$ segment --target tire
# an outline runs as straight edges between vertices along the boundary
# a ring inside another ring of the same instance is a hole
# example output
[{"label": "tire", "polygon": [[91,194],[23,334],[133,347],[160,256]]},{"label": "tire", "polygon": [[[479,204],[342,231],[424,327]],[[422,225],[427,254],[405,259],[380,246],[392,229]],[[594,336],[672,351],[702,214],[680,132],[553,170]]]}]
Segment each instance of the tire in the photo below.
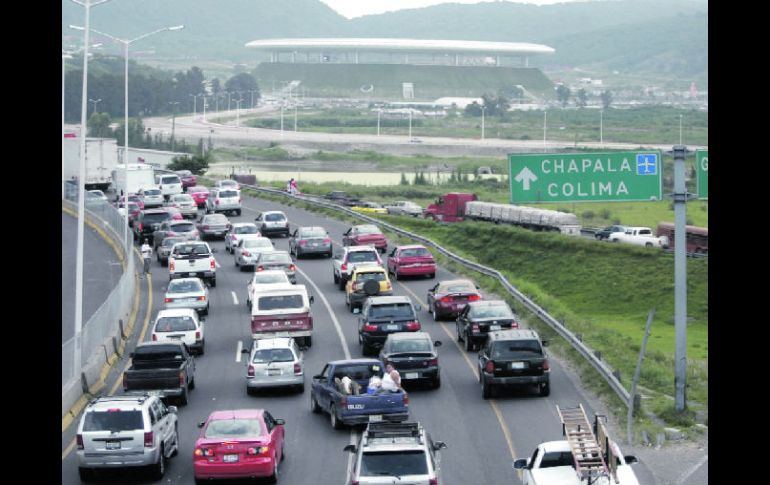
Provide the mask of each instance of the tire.
[{"label": "tire", "polygon": [[195,477],[194,479],[195,485],[205,485],[209,482],[205,480]]},{"label": "tire", "polygon": [[240,216],[242,211],[240,210],[242,209],[238,209],[234,212],[236,212],[236,216]]},{"label": "tire", "polygon": [[297,393],[302,394],[300,393],[304,393],[305,389],[305,387],[304,382],[303,384],[297,385],[296,388]]},{"label": "tire", "polygon": [[279,461],[275,458],[277,457],[273,457],[274,459],[274,466],[273,473],[267,478],[267,482],[271,484],[275,484],[278,482],[279,470]]},{"label": "tire", "polygon": [[540,396],[545,397],[549,396],[550,394],[550,383],[548,382],[544,382],[546,383],[541,384],[539,392]]},{"label": "tire", "polygon": [[362,351],[362,355],[367,356],[373,353],[372,351],[372,347],[365,343],[363,343]]},{"label": "tire", "polygon": [[437,378],[433,380],[432,385],[433,388],[435,389],[439,389],[441,386],[441,379],[439,375]]},{"label": "tire", "polygon": [[461,333],[459,328],[459,324],[456,323],[457,341],[460,342],[464,341],[464,340]]},{"label": "tire", "polygon": [[306,336],[305,339],[304,344],[305,342],[305,346],[309,348],[312,347],[312,336]]},{"label": "tire", "polygon": [[207,305],[205,309],[201,312],[201,315],[206,315],[206,317],[209,313],[209,305]]},{"label": "tire", "polygon": [[319,414],[321,411],[321,409],[316,400],[313,394],[311,392],[310,400],[311,408],[311,412],[315,414]]},{"label": "tire", "polygon": [[203,342],[199,352],[199,356],[200,356],[204,355],[205,343],[205,338]]},{"label": "tire", "polygon": [[330,408],[330,421],[332,428],[336,430],[341,429],[343,428],[342,424],[338,419],[336,415],[336,411],[334,406],[332,405]]},{"label": "tire", "polygon": [[650,244],[649,242],[645,244],[645,247],[651,247],[653,246],[651,242]]},{"label": "tire", "polygon": [[432,273],[427,276],[429,280],[430,279],[435,279],[435,273]]},{"label": "tire", "polygon": [[435,306],[431,308],[431,313],[433,317],[434,321],[438,322],[439,321],[435,307]]},{"label": "tire", "polygon": [[470,352],[474,350],[475,346],[476,345],[472,343],[472,341],[470,337],[466,335],[464,338],[465,342],[465,350]]},{"label": "tire", "polygon": [[[193,378],[189,384],[189,390],[191,390],[195,389],[196,385],[194,377]],[[201,356],[202,354],[203,353],[201,349]]]},{"label": "tire", "polygon": [[166,458],[164,454],[164,450],[162,446],[161,446],[159,455],[159,459],[157,463],[151,466],[153,480],[156,481],[162,480],[165,474],[166,468]]},{"label": "tire", "polygon": [[164,259],[160,261],[161,266],[164,267],[168,267],[168,259]]},{"label": "tire", "polygon": [[175,424],[175,433],[174,431],[175,438],[174,442],[175,446],[174,450],[170,456],[171,457],[175,457],[178,455],[179,451],[179,439],[178,428],[178,424]]},{"label": "tire", "polygon": [[80,467],[78,469],[80,480],[83,482],[90,482],[94,481],[94,470],[92,469]]},{"label": "tire", "polygon": [[326,255],[327,258],[332,258],[333,255],[332,252],[328,252]]},{"label": "tire", "polygon": [[393,275],[394,273],[394,278],[397,282],[399,279],[399,274],[397,269],[394,269]]},{"label": "tire", "polygon": [[336,273],[333,273],[333,277],[334,281],[335,284],[339,284],[339,279],[340,279]]},{"label": "tire", "polygon": [[247,386],[246,389],[247,395],[249,396],[253,396],[256,394],[256,390],[253,388]]},{"label": "tire", "polygon": [[188,388],[186,385],[183,390],[182,394],[179,398],[179,401],[180,405],[187,405],[188,403]]},{"label": "tire", "polygon": [[212,278],[210,281],[210,286],[212,287],[216,287],[216,278]]},{"label": "tire", "polygon": [[283,462],[284,461],[286,456],[285,451],[283,444],[282,443],[281,454],[281,462]]},{"label": "tire", "polygon": [[346,285],[347,281],[341,277],[339,279],[339,290],[344,290]]},{"label": "tire", "polygon": [[485,401],[491,397],[491,390],[492,392],[491,386],[487,384],[485,379],[482,376],[481,380],[482,390],[482,397]]}]

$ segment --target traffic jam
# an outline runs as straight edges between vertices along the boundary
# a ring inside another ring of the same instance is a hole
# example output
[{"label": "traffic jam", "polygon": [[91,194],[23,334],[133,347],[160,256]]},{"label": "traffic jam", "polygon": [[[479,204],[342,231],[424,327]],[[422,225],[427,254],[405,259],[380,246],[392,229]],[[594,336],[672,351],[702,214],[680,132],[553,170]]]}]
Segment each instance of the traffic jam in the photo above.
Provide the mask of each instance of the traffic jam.
[{"label": "traffic jam", "polygon": [[620,453],[614,440],[598,444],[590,463],[574,448],[570,425],[591,427],[592,408],[568,415],[557,405],[585,403],[578,381],[548,354],[548,343],[499,296],[487,292],[471,277],[445,270],[425,245],[390,240],[375,223],[339,221],[279,203],[246,196],[237,181],[222,180],[208,188],[187,174],[158,177],[159,184],[119,199],[114,206],[127,214],[137,249],[143,255],[146,283],[139,286],[147,322],[143,340],[130,351],[117,393],[92,397],[77,420],[71,476],[64,467],[62,483],[87,482],[118,483],[161,481],[197,484],[257,479],[257,483],[436,484],[553,483],[639,484],[630,466],[637,458]]}]

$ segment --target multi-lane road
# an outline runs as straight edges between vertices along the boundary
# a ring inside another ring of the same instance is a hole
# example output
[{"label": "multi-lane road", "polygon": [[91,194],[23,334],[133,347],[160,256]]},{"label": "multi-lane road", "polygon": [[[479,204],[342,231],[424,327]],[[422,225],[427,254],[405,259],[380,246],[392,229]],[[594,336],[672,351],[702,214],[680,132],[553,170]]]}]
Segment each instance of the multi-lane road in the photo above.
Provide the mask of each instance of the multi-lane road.
[{"label": "multi-lane road", "polygon": [[[164,483],[193,484],[192,452],[199,429],[195,426],[214,410],[244,408],[264,408],[286,421],[286,459],[281,466],[279,483],[297,485],[346,484],[350,455],[342,448],[353,440],[360,429],[337,431],[332,429],[327,415],[310,413],[310,380],[328,360],[362,356],[357,336],[356,316],[350,313],[344,302],[344,295],[333,282],[330,259],[303,259],[298,262],[298,284],[305,284],[315,298],[313,347],[305,352],[306,388],[305,393],[265,392],[253,397],[247,395],[245,388],[245,365],[237,351],[239,342],[250,346],[249,313],[245,302],[248,273],[239,271],[220,240],[209,243],[219,251],[215,255],[219,264],[216,288],[210,288],[211,308],[207,319],[206,354],[197,358],[195,391],[191,391],[189,405],[179,408],[180,454],[170,460]],[[409,388],[411,418],[421,422],[434,437],[449,444],[441,455],[442,485],[486,485],[520,483],[512,467],[513,458],[528,457],[539,442],[561,439],[561,427],[554,405],[583,403],[592,418],[593,410],[580,389],[558,361],[551,359],[551,396],[539,397],[534,390],[504,392],[494,399],[483,401],[476,373],[476,354],[467,352],[457,344],[453,321],[435,322],[425,309],[427,290],[438,280],[459,277],[441,268],[434,280],[420,279],[394,282],[394,294],[408,296],[423,306],[420,317],[423,329],[445,344],[439,349],[442,377],[441,389]],[[313,225],[326,227],[338,249],[347,224],[276,203],[245,197],[242,216],[229,218],[234,222],[252,221],[257,210],[284,210],[292,226]],[[78,483],[77,462],[74,451],[67,447],[75,435],[71,428],[63,434],[62,484]],[[152,318],[161,307],[169,272],[153,260],[152,273]],[[147,476],[130,472],[108,478],[113,483],[149,483]],[[647,464],[634,465],[641,483],[656,483]],[[272,240],[278,249],[288,249],[288,238],[276,238]],[[141,327],[146,315],[140,310],[137,328]]]}]

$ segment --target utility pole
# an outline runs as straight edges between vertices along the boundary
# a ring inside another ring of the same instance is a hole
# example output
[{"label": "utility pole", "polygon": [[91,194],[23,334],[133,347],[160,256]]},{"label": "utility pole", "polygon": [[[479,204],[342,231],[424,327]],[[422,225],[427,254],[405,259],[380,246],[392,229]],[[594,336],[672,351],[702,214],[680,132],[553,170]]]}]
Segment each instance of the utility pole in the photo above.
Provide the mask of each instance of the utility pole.
[{"label": "utility pole", "polygon": [[688,149],[682,145],[677,145],[673,147],[674,165],[674,191],[673,195],[674,207],[675,229],[674,239],[675,247],[674,251],[675,287],[675,410],[680,411],[686,410],[686,329],[687,302],[686,273],[686,202],[688,198],[685,183],[685,156]]},{"label": "utility pole", "polygon": [[175,101],[167,103],[172,105],[172,135],[171,133],[172,150],[170,151],[174,152],[175,150],[175,116],[176,106],[180,103]]}]

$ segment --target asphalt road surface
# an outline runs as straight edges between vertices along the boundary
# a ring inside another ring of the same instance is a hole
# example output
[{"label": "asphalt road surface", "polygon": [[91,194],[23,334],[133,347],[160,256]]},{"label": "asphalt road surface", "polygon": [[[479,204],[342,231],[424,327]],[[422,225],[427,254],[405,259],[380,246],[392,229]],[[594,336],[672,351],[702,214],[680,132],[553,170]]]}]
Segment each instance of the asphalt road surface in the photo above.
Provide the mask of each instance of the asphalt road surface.
[{"label": "asphalt road surface", "polygon": [[[357,319],[346,307],[343,294],[333,282],[331,259],[302,259],[296,263],[299,269],[298,284],[306,284],[310,294],[315,296],[313,346],[305,352],[305,393],[267,391],[253,397],[247,395],[245,387],[245,362],[236,362],[238,342],[250,345],[249,313],[246,304],[246,285],[250,273],[239,271],[221,241],[211,241],[219,265],[216,288],[210,288],[210,313],[206,321],[206,354],[197,358],[195,390],[191,391],[189,404],[179,408],[180,453],[170,460],[163,483],[193,484],[192,452],[199,430],[196,425],[215,410],[246,408],[264,408],[286,421],[286,459],[281,465],[279,483],[295,485],[346,484],[350,455],[342,449],[363,430],[359,428],[338,431],[331,428],[328,415],[310,413],[310,380],[328,361],[345,358],[345,347],[353,358],[362,356],[357,336]],[[534,388],[501,392],[495,399],[483,400],[475,372],[476,354],[467,352],[457,344],[454,323],[450,321],[435,322],[425,308],[427,291],[436,281],[458,277],[440,267],[435,280],[417,279],[394,282],[394,294],[407,296],[424,307],[419,315],[423,330],[444,344],[439,350],[443,386],[439,389],[407,387],[410,397],[410,419],[421,422],[436,440],[445,441],[449,447],[441,452],[441,483],[445,485],[487,485],[521,483],[511,465],[514,459],[530,456],[536,445],[544,441],[561,439],[561,427],[555,406],[583,403],[591,419],[593,410],[581,391],[558,361],[551,359],[551,395],[545,398],[537,396]],[[253,221],[257,210],[285,210],[292,227],[310,225],[326,227],[338,249],[347,224],[280,204],[244,197],[242,217],[229,217],[232,222]],[[152,318],[161,307],[169,270],[152,261]],[[74,451],[62,457],[62,484],[78,483],[77,461]],[[131,471],[105,477],[109,483],[151,483],[147,475]],[[656,483],[646,463],[642,462],[634,467],[641,483]],[[273,238],[277,249],[288,250],[288,238]],[[63,444],[75,437],[71,428],[63,434]],[[141,312],[138,327],[145,318]]]}]

